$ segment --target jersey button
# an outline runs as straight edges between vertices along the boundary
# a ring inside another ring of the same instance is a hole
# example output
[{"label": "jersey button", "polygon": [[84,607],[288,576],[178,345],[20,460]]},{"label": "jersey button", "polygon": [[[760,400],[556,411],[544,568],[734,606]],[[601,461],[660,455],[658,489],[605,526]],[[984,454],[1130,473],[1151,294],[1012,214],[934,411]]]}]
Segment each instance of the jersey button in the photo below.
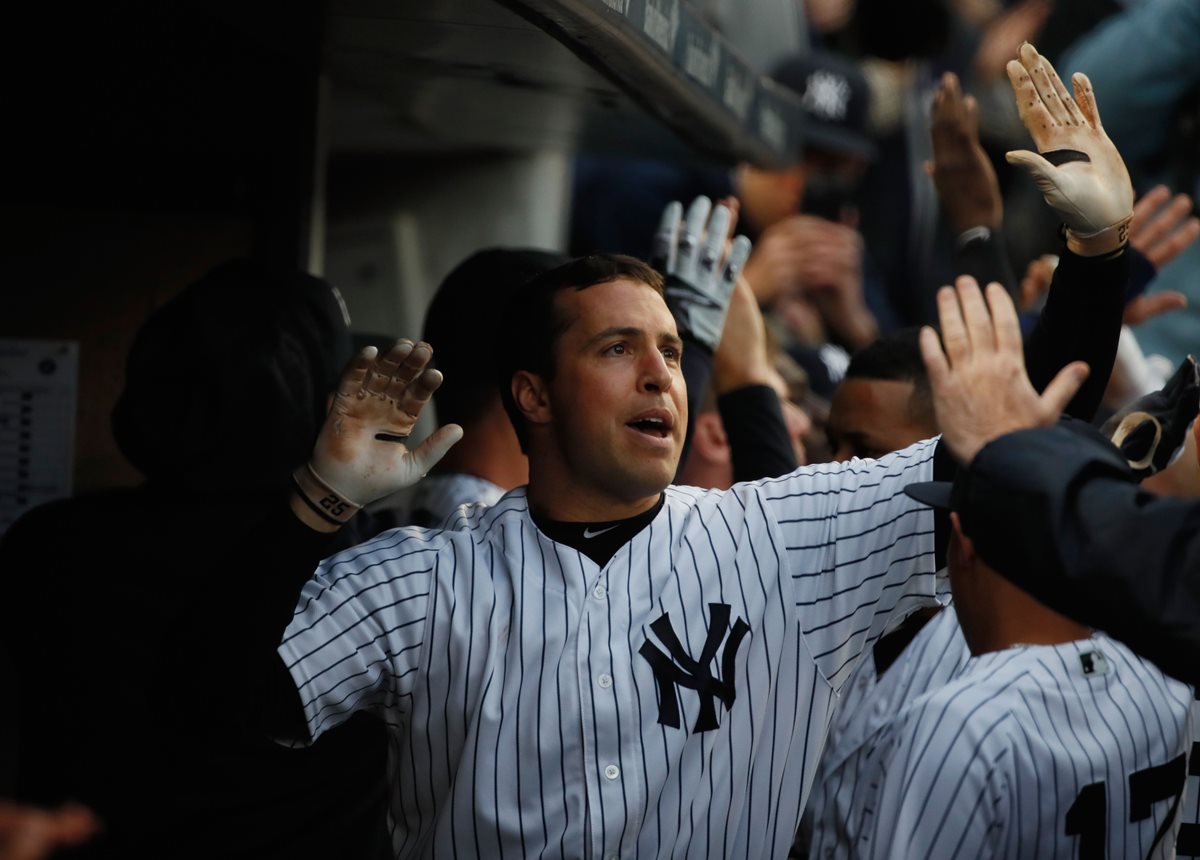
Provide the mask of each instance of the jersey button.
[{"label": "jersey button", "polygon": [[602,600],[606,599],[607,591],[604,585],[599,584],[594,587],[593,596],[598,600]]},{"label": "jersey button", "polygon": [[613,678],[608,674],[600,674],[597,680],[600,687],[607,689],[611,687],[613,683]]},{"label": "jersey button", "polygon": [[604,773],[607,779],[612,780],[616,780],[620,775],[620,771],[618,767],[614,765],[610,765],[605,768]]}]

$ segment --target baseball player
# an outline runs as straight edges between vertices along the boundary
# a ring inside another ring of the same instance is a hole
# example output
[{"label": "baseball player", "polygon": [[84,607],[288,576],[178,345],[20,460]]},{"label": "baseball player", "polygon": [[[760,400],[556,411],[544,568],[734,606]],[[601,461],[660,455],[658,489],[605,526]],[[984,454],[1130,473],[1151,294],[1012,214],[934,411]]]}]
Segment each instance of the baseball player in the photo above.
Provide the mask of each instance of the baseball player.
[{"label": "baseball player", "polygon": [[[906,857],[1173,857],[1191,742],[1190,710],[1194,692],[1116,642],[1054,612],[1013,586],[978,558],[957,513],[951,515],[954,533],[949,552],[949,570],[958,618],[972,657],[950,683],[919,697],[872,737],[859,777],[861,790],[849,815],[845,842],[822,846],[821,856]],[[1011,301],[996,283],[989,290],[987,308],[973,282],[938,296],[947,357],[929,359],[936,346],[925,339],[932,379],[970,386],[975,368],[991,354],[1019,359],[1018,325]],[[908,494],[938,508],[960,507],[947,484],[913,485]],[[1033,394],[1028,390],[1004,406],[1019,417]]]},{"label": "baseball player", "polygon": [[[530,463],[530,482],[490,508],[465,511],[446,531],[396,530],[323,563],[306,583],[272,662],[243,658],[244,690],[276,732],[309,743],[359,710],[373,712],[407,730],[396,768],[395,846],[399,855],[556,856],[782,856],[789,845],[809,787],[834,697],[864,651],[891,620],[933,599],[935,516],[902,493],[903,485],[932,476],[936,442],[923,442],[878,460],[816,466],[723,492],[671,487],[687,415],[675,318],[717,333],[737,267],[719,265],[725,230],[710,224],[705,242],[689,217],[679,243],[683,250],[665,302],[656,272],[626,257],[587,257],[533,280],[510,307],[498,362],[505,404]],[[291,507],[298,521],[265,553],[258,585],[306,566],[320,550],[313,532],[336,529],[365,502],[416,481],[462,434],[448,425],[413,450],[397,445],[439,381],[428,345],[402,342],[381,357],[366,351],[347,373],[309,465],[298,471]],[[1047,414],[1058,413],[1082,379],[1073,369],[1056,379],[1036,403]],[[1103,177],[1087,169],[1078,178],[1100,218],[1115,200]],[[238,671],[229,671],[224,685],[237,688]]]},{"label": "baseball player", "polygon": [[873,659],[865,658],[844,688],[821,760],[805,816],[806,836],[801,841],[808,857],[816,858],[835,855],[840,847],[851,845],[851,835],[857,832],[859,822],[848,820],[860,807],[859,793],[864,791],[871,738],[918,696],[942,686],[962,670],[971,656],[952,605],[938,613],[922,627],[886,671],[877,671]]}]

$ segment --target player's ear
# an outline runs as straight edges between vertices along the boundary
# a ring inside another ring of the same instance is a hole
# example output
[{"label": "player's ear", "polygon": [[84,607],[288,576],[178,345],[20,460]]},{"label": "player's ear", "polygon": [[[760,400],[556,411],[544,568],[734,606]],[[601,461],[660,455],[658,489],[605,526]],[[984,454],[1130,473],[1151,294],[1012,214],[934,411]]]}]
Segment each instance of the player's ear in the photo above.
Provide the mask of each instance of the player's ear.
[{"label": "player's ear", "polygon": [[702,412],[696,417],[691,456],[699,455],[708,463],[723,465],[731,463],[731,455],[728,439],[719,416],[713,412]]},{"label": "player's ear", "polygon": [[527,421],[534,424],[547,424],[553,419],[546,383],[540,375],[522,370],[514,374],[511,383],[511,391],[514,402]]},{"label": "player's ear", "polygon": [[976,556],[973,544],[970,538],[966,536],[962,528],[961,521],[957,512],[950,511],[950,520],[954,531],[955,537],[959,544],[964,561],[969,561],[974,560]]}]

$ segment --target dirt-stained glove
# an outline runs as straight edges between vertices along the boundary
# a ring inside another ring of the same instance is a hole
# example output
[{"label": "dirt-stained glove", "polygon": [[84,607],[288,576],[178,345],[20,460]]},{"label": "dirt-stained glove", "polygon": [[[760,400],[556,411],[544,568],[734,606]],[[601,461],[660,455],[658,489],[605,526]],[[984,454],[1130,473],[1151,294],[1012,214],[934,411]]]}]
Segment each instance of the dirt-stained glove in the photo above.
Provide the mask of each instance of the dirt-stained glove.
[{"label": "dirt-stained glove", "polygon": [[673,201],[664,209],[653,245],[651,264],[665,276],[665,297],[682,335],[688,335],[713,352],[719,343],[730,298],[740,272],[750,254],[751,242],[744,236],[738,236],[726,250],[732,217],[729,207],[718,205],[714,210],[708,197],[700,196],[693,201],[684,222],[682,204]]},{"label": "dirt-stained glove", "polygon": [[293,474],[297,494],[319,518],[336,525],[348,521],[362,506],[418,482],[464,434],[456,423],[443,426],[413,450],[404,445],[428,399],[442,382],[442,373],[428,366],[433,354],[430,345],[402,339],[381,356],[373,346],[363,349],[351,362],[341,378],[336,396],[318,437],[311,460]]},{"label": "dirt-stained glove", "polygon": [[1200,410],[1200,368],[1194,358],[1189,355],[1162,389],[1139,398],[1115,414],[1102,425],[1101,430],[1118,447],[1139,481],[1168,467],[1182,453],[1188,430]]},{"label": "dirt-stained glove", "polygon": [[1029,171],[1050,206],[1062,217],[1067,229],[1067,244],[1071,251],[1084,256],[1098,256],[1114,252],[1126,244],[1135,195],[1123,160],[1102,126],[1091,83],[1082,72],[1072,76],[1075,98],[1067,91],[1050,62],[1027,43],[1020,48],[1019,59],[1008,62],[1007,70],[1021,117],[1039,152],[1020,150],[1006,153],[1007,162],[1021,165]]}]

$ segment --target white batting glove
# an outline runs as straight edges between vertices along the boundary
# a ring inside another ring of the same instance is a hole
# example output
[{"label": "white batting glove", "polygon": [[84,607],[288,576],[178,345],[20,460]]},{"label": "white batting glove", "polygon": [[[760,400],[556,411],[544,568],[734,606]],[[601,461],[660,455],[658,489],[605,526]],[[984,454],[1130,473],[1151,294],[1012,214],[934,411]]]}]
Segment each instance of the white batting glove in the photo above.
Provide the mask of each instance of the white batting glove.
[{"label": "white batting glove", "polygon": [[737,236],[725,254],[732,217],[729,207],[720,204],[713,210],[709,198],[701,196],[693,200],[684,222],[682,204],[673,201],[665,208],[654,241],[651,262],[665,277],[665,298],[682,333],[687,335],[714,352],[720,340],[731,295],[740,272],[750,254],[751,242],[744,236]]},{"label": "white batting glove", "polygon": [[1067,228],[1067,243],[1071,251],[1086,256],[1097,256],[1117,250],[1125,245],[1135,197],[1130,178],[1119,152],[1103,130],[1091,83],[1084,73],[1073,75],[1074,99],[1068,92],[1051,64],[1027,42],[1019,50],[1019,59],[1008,62],[1007,72],[1015,94],[1020,115],[1032,137],[1039,153],[1021,150],[1006,153],[1007,162],[1024,166],[1030,173],[1049,204],[1061,216]]},{"label": "white batting glove", "polygon": [[321,518],[336,525],[347,521],[364,505],[418,482],[463,435],[462,428],[452,423],[441,428],[413,450],[404,445],[428,399],[443,380],[440,371],[427,367],[433,355],[429,344],[400,340],[381,356],[374,347],[366,347],[351,362],[341,379],[335,399],[322,427],[310,461],[294,473],[296,487],[302,499]]}]

